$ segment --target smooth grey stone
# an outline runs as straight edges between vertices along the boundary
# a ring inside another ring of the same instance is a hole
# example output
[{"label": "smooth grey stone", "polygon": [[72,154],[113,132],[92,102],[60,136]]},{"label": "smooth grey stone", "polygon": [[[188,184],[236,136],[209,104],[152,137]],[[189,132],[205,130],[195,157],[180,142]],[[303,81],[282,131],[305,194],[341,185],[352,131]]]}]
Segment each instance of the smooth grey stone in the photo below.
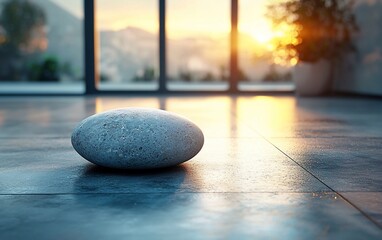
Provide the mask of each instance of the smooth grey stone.
[{"label": "smooth grey stone", "polygon": [[162,110],[147,108],[125,108],[105,112],[91,116],[82,121],[75,129],[72,135],[71,141],[74,148],[82,157],[95,164],[106,167],[124,169],[143,169],[167,167],[176,165],[184,162],[194,157],[201,149],[204,143],[204,137],[202,131],[192,122],[178,115]]}]

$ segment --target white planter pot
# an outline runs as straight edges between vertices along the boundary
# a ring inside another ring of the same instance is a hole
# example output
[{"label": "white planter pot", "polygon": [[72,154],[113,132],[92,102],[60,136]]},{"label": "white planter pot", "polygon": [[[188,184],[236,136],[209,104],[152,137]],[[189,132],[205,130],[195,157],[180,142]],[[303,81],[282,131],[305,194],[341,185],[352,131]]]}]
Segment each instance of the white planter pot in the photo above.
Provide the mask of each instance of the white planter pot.
[{"label": "white planter pot", "polygon": [[313,63],[299,62],[295,67],[293,73],[293,79],[295,83],[296,87],[296,94],[300,96],[317,96],[325,94],[329,92],[331,88],[331,64],[329,60],[320,60],[317,62]]}]

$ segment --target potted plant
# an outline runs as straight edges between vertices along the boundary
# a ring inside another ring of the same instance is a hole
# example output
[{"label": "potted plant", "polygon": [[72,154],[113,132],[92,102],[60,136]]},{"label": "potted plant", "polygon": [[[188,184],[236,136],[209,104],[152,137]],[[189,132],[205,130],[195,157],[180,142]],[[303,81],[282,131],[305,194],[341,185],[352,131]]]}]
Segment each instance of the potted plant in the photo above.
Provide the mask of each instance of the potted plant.
[{"label": "potted plant", "polygon": [[287,0],[280,3],[270,5],[268,9],[268,16],[271,18],[273,25],[276,29],[286,25],[289,26],[289,41],[285,41],[285,37],[282,39],[275,39],[276,52],[281,51],[288,60],[293,60],[297,63],[293,72],[293,76],[296,86],[296,92],[298,95],[309,96],[322,95],[330,91],[332,84],[332,72],[335,61],[342,58],[346,54],[356,50],[351,38],[358,30],[355,16],[352,11],[353,7],[353,1],[349,0]]}]

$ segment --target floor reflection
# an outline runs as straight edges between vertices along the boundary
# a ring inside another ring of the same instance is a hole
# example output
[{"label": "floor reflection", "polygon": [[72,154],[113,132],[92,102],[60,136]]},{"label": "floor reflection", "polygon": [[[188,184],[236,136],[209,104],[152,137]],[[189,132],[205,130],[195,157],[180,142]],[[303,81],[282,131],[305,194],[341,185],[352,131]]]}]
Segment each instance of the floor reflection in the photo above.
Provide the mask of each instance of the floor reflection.
[{"label": "floor reflection", "polygon": [[[72,97],[43,98],[37,97],[4,98],[0,111],[3,121],[0,133],[0,199],[1,203],[0,239],[22,239],[26,236],[37,239],[41,236],[50,239],[60,236],[65,239],[86,238],[92,239],[125,236],[147,239],[155,235],[159,238],[222,239],[267,239],[271,238],[312,239],[330,238],[359,239],[381,239],[381,231],[377,227],[381,220],[378,206],[381,188],[380,146],[382,141],[380,101],[360,99],[340,99],[332,98],[310,99],[296,99],[292,97],[222,96],[169,96],[163,97]],[[189,161],[177,167],[152,171],[117,171],[94,166],[85,160],[74,151],[70,143],[71,130],[83,119],[95,113],[117,108],[134,106],[160,108],[182,115],[199,125],[205,134],[205,145],[199,154]],[[346,197],[348,202],[341,198],[332,189]]]},{"label": "floor reflection", "polygon": [[232,138],[241,137],[251,137],[255,134],[248,126],[238,125],[235,115],[236,109],[236,99],[224,96],[225,97],[165,97],[133,98],[95,98],[94,112],[97,113],[117,108],[132,107],[142,107],[157,108],[179,114],[189,119],[197,124],[204,132],[206,136],[215,137],[228,137]]},{"label": "floor reflection", "polygon": [[95,99],[95,113],[98,113],[118,108],[137,107],[156,108],[160,108],[160,99],[151,97],[145,98],[111,98],[113,97],[106,98],[102,98],[98,97],[96,98]]},{"label": "floor reflection", "polygon": [[192,173],[193,180],[198,179],[200,186],[187,186],[187,190],[194,189],[212,191],[244,192],[249,191],[272,191],[278,189],[290,191],[300,191],[308,190],[307,183],[315,189],[326,191],[326,187],[319,187],[319,183],[311,180],[308,174],[261,137],[257,132],[264,134],[272,134],[280,129],[294,135],[294,129],[284,127],[296,120],[296,106],[294,98],[256,97],[235,97],[220,96],[216,97],[174,97],[114,99],[110,98],[96,98],[96,112],[116,108],[134,106],[139,106],[159,108],[185,116],[198,125],[205,134],[205,145],[201,152],[193,159],[185,164]]},{"label": "floor reflection", "polygon": [[0,112],[0,128],[4,123],[5,119],[4,114],[1,110]]},{"label": "floor reflection", "polygon": [[297,116],[297,112],[295,98],[284,97],[286,98],[279,97],[260,96],[256,97],[239,97],[237,101],[237,118],[242,120],[245,123],[249,125],[262,135],[267,137],[268,136],[294,135],[295,129],[293,124],[296,120]]}]

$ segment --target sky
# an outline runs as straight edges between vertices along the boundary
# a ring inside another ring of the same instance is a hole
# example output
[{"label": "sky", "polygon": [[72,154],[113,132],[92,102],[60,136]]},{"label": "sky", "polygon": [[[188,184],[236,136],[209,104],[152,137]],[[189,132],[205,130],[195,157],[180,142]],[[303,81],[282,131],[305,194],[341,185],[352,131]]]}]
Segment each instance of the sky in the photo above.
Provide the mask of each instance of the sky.
[{"label": "sky", "polygon": [[[191,34],[207,34],[211,35],[226,34],[230,32],[230,0],[167,0],[167,29],[169,37],[183,37]],[[142,28],[150,32],[158,32],[158,0],[99,0],[96,2],[97,20],[97,25],[100,30],[118,30],[130,26]],[[264,16],[266,7],[269,3],[283,1],[281,0],[239,0],[239,30],[249,34],[260,41],[266,41],[271,37],[272,33],[271,26],[268,19]],[[83,0],[51,0],[79,17],[83,17]]]},{"label": "sky", "polygon": [[53,2],[57,4],[70,12],[74,15],[80,18],[83,18],[83,0],[50,0]]},{"label": "sky", "polygon": [[[168,39],[198,38],[205,37],[220,40],[225,39],[229,43],[229,35],[231,27],[231,0],[166,0],[166,30]],[[158,0],[96,0],[96,25],[99,30],[112,30],[117,31],[129,27],[134,27],[142,29],[158,35],[159,25]],[[277,29],[273,29],[271,22],[266,16],[267,5],[287,0],[239,0],[239,23],[238,28],[240,33],[250,37],[248,38],[239,38],[241,48],[256,52],[257,55],[262,55],[270,51],[274,52],[275,48],[275,44],[274,39],[285,39],[285,41],[290,41],[291,37],[288,37],[288,30]],[[78,17],[83,17],[83,0],[52,0]]]},{"label": "sky", "polygon": [[159,24],[158,23],[158,0],[98,0],[96,4],[97,26],[102,30],[119,30],[125,28],[129,26],[138,27],[146,30],[152,32],[157,32]]}]

